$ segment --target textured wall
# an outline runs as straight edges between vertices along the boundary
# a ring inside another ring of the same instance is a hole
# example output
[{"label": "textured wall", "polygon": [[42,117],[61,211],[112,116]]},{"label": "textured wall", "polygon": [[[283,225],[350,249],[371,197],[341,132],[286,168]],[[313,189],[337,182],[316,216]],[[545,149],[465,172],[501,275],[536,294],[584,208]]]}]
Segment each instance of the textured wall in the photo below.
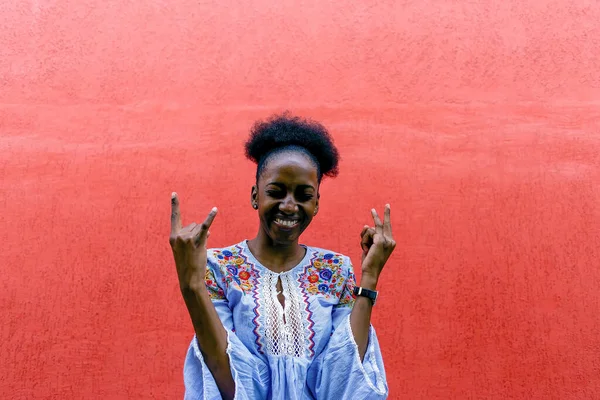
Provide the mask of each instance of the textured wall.
[{"label": "textured wall", "polygon": [[369,208],[390,202],[399,245],[384,274],[374,322],[381,338],[393,399],[600,399],[600,8],[595,1],[317,1],[167,1],[31,0],[0,2],[0,395],[13,399],[72,399],[182,398],[182,363],[192,331],[179,291],[168,244],[170,192],[179,191],[185,220],[201,219],[214,204],[221,208],[211,236],[211,246],[226,245],[253,235],[258,224],[248,201],[254,168],[243,158],[242,143],[252,122],[284,108],[323,121],[333,132],[343,156],[340,178],[323,182],[321,212],[303,241],[348,253],[358,265],[360,228],[369,220]]}]

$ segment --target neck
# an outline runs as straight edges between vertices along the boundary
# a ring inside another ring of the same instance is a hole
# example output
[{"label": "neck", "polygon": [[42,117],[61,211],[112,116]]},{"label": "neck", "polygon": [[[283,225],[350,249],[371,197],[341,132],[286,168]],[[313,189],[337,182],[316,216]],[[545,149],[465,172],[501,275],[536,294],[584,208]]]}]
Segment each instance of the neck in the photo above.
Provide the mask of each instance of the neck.
[{"label": "neck", "polygon": [[254,239],[248,240],[249,249],[261,264],[275,272],[281,272],[286,271],[294,267],[301,261],[305,254],[305,249],[299,245],[298,240],[292,242],[280,243],[275,242],[259,228],[259,231]]}]

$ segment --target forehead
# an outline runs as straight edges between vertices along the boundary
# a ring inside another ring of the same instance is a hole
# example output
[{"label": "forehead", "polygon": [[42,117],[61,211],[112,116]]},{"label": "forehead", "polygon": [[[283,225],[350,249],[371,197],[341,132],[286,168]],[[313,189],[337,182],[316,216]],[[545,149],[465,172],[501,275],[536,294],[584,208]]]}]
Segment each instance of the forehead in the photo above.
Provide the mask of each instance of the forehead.
[{"label": "forehead", "polygon": [[317,172],[317,168],[309,157],[299,152],[284,152],[273,156],[267,162],[258,181],[266,185],[273,182],[283,183],[287,185],[310,185],[316,188],[318,179]]}]

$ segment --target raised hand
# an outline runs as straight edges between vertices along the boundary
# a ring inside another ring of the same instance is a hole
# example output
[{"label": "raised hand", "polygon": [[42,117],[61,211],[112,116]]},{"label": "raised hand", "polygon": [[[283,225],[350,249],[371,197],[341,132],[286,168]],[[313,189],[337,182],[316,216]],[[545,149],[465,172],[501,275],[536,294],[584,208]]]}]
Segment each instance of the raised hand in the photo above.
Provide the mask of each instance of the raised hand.
[{"label": "raised hand", "polygon": [[390,214],[390,205],[386,204],[384,214],[384,222],[381,221],[375,209],[371,210],[375,225],[375,227],[370,227],[366,224],[361,233],[361,247],[363,251],[362,256],[362,272],[363,276],[368,276],[377,280],[386,262],[395,248],[396,244],[395,240],[393,239]]},{"label": "raised hand", "polygon": [[182,227],[179,199],[174,191],[171,201],[171,231],[169,241],[173,252],[179,280],[180,288],[183,292],[191,290],[206,290],[204,281],[206,272],[207,254],[206,242],[210,234],[209,229],[217,213],[217,209],[215,206],[208,215],[203,223],[199,225],[195,223]]}]

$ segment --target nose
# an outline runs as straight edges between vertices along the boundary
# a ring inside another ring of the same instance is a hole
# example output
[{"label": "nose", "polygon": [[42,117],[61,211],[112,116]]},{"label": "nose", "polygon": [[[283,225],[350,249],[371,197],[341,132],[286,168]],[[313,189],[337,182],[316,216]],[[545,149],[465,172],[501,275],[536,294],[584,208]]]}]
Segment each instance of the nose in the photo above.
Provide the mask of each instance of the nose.
[{"label": "nose", "polygon": [[279,206],[279,210],[287,214],[294,214],[298,212],[298,207],[293,197],[294,196],[288,195],[280,202]]}]

